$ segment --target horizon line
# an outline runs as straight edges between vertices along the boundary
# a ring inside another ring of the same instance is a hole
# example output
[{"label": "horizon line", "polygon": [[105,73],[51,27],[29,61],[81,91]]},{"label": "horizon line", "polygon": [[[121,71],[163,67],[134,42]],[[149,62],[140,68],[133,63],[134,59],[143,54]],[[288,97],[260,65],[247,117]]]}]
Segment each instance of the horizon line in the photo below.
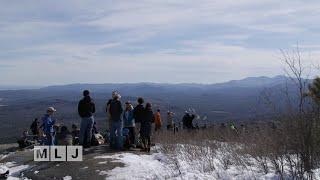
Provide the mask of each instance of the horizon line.
[{"label": "horizon line", "polygon": [[189,84],[204,85],[214,85],[226,83],[234,81],[239,81],[251,78],[270,78],[270,79],[278,77],[289,77],[285,75],[277,75],[275,76],[250,76],[243,78],[239,79],[235,79],[221,82],[213,83],[207,83],[187,82],[172,83],[156,82],[120,82],[116,83],[112,82],[108,83],[109,82],[101,83],[70,83],[62,84],[42,85],[0,85],[0,90],[25,90],[40,89],[50,87],[61,86],[80,85],[101,85],[112,84],[116,85],[127,84],[158,84],[177,85],[185,85]]}]

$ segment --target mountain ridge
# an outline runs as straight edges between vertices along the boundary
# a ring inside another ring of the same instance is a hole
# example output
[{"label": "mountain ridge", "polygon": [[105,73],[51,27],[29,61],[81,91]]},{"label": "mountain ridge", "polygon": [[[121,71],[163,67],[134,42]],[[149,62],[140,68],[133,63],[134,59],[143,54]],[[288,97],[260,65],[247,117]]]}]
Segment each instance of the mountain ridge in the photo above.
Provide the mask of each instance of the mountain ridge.
[{"label": "mountain ridge", "polygon": [[167,86],[174,87],[172,86],[181,87],[205,87],[219,87],[219,88],[231,86],[229,87],[249,87],[260,86],[260,87],[280,84],[284,81],[289,80],[289,78],[285,76],[281,75],[277,75],[279,76],[269,77],[265,76],[253,77],[247,77],[243,79],[237,80],[231,80],[226,82],[220,83],[207,84],[197,83],[155,83],[151,82],[129,83],[78,83],[61,85],[57,85],[47,86],[39,89],[55,89],[62,88],[66,89],[86,87],[98,88],[105,88],[111,86],[119,87],[119,86],[123,87],[125,86],[129,87],[136,86],[159,87]]}]

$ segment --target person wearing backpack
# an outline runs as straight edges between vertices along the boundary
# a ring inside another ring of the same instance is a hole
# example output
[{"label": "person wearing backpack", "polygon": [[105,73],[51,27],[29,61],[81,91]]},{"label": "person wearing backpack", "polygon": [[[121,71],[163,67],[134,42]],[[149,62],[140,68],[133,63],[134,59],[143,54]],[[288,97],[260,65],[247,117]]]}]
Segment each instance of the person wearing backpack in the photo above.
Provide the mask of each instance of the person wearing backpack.
[{"label": "person wearing backpack", "polygon": [[114,149],[121,150],[123,149],[122,130],[123,125],[122,124],[122,120],[121,116],[123,111],[122,105],[120,100],[121,98],[120,94],[118,92],[114,97],[110,103],[109,108],[110,117],[112,121],[111,122],[110,141],[110,147]]},{"label": "person wearing backpack", "polygon": [[135,122],[133,110],[133,107],[130,101],[126,102],[126,107],[125,111],[123,115],[124,124],[124,128],[128,129],[129,130],[128,134],[131,146],[135,146]]},{"label": "person wearing backpack", "polygon": [[80,140],[80,145],[81,145],[85,148],[87,148],[91,146],[92,129],[93,127],[94,122],[94,118],[93,114],[95,113],[95,105],[93,101],[90,96],[90,92],[87,90],[86,89],[83,93],[84,98],[80,100],[78,106],[78,112],[81,118],[80,133],[79,142]]},{"label": "person wearing backpack", "polygon": [[150,152],[151,142],[151,135],[152,123],[154,123],[154,114],[152,110],[152,107],[150,103],[147,103],[146,106],[144,113],[144,117],[142,121],[141,122],[141,128],[140,132],[142,139],[143,146],[143,150],[142,151]]}]

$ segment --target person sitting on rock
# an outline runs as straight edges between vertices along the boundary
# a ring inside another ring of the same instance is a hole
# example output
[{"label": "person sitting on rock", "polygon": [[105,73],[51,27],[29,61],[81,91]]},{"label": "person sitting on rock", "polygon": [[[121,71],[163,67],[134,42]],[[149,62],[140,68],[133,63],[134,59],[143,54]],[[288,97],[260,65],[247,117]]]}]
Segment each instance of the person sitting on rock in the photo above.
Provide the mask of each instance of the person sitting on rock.
[{"label": "person sitting on rock", "polygon": [[76,124],[72,124],[72,132],[71,132],[73,139],[73,145],[78,145],[79,144],[79,140],[80,130],[77,126]]},{"label": "person sitting on rock", "polygon": [[72,145],[73,143],[73,139],[72,134],[71,134],[66,126],[62,126],[59,133],[58,132],[56,136],[57,142],[57,144],[60,145]]},{"label": "person sitting on rock", "polygon": [[28,141],[28,131],[23,131],[23,133],[21,137],[17,142],[19,144],[19,148],[25,148],[32,145],[32,143],[29,139]]},{"label": "person sitting on rock", "polygon": [[32,135],[35,137],[32,139],[37,140],[40,134],[40,131],[38,118],[35,118],[30,127],[30,129],[32,133]]}]

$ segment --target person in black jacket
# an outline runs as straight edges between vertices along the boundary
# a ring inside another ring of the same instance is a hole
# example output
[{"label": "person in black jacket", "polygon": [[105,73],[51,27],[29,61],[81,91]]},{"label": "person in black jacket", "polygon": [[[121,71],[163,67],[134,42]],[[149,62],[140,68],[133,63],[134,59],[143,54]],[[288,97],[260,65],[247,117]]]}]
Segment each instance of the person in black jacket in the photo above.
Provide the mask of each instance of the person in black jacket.
[{"label": "person in black jacket", "polygon": [[144,117],[141,122],[141,126],[140,133],[142,139],[143,147],[143,151],[145,151],[150,152],[151,142],[151,137],[152,123],[154,123],[154,115],[152,109],[152,107],[150,103],[147,103],[144,112]]},{"label": "person in black jacket", "polygon": [[134,108],[133,113],[133,114],[135,121],[135,129],[136,127],[135,131],[136,133],[135,137],[137,138],[136,141],[136,145],[139,146],[140,146],[139,139],[138,139],[140,131],[141,125],[141,121],[142,121],[144,117],[144,113],[145,109],[143,105],[144,101],[145,100],[141,97],[140,96],[137,100],[138,105]]},{"label": "person in black jacket", "polygon": [[113,99],[116,98],[116,97],[118,93],[117,91],[113,91],[112,94],[112,98],[107,101],[106,106],[105,112],[107,113],[107,119],[106,117],[107,121],[107,129],[110,133],[111,129],[111,125],[112,121],[110,113],[110,105]]},{"label": "person in black jacket", "polygon": [[120,94],[118,93],[116,93],[110,103],[109,107],[109,111],[111,122],[110,141],[110,147],[114,149],[121,150],[122,150],[123,146],[122,133],[122,128],[123,128],[121,116],[123,111],[122,105],[120,100],[121,98]]},{"label": "person in black jacket", "polygon": [[195,127],[193,125],[193,121],[196,116],[195,115],[190,113],[186,111],[186,112],[183,118],[183,128],[185,129],[192,130],[190,129],[195,129]]},{"label": "person in black jacket", "polygon": [[32,133],[32,135],[35,137],[32,139],[36,139],[34,140],[38,139],[38,137],[40,133],[39,128],[40,130],[39,125],[39,123],[38,118],[35,118],[30,127],[30,129]]},{"label": "person in black jacket", "polygon": [[86,89],[83,93],[84,98],[80,100],[78,106],[78,112],[81,118],[82,118],[80,128],[80,138],[79,136],[80,145],[83,145],[84,147],[85,148],[90,147],[91,144],[92,130],[94,122],[94,118],[93,115],[95,112],[95,105],[90,96],[90,92],[87,90]]}]

